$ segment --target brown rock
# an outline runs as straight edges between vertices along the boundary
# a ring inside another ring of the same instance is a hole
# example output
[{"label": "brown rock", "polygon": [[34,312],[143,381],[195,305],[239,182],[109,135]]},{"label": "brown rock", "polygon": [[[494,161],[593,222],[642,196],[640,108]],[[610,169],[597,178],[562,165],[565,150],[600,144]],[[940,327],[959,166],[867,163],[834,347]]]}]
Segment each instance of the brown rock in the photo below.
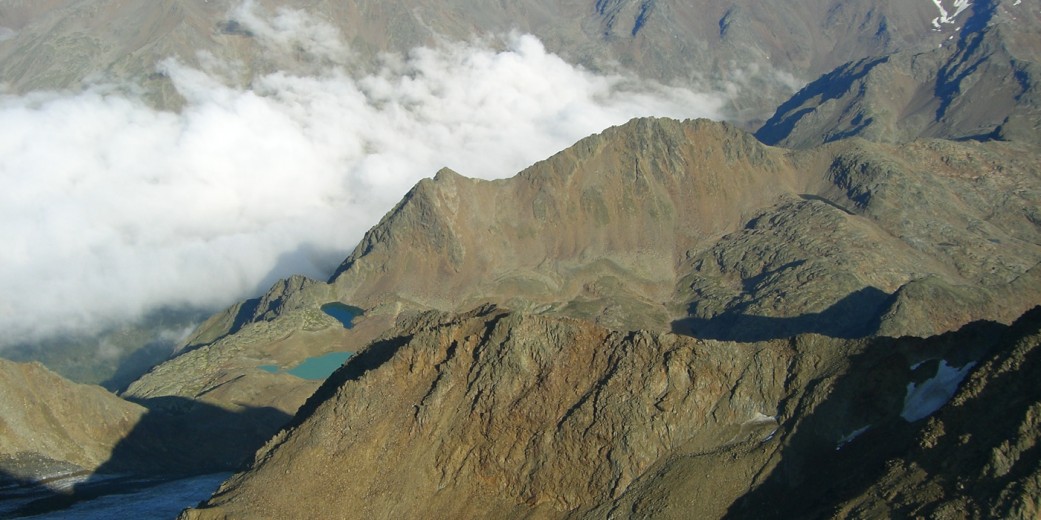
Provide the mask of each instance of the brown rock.
[{"label": "brown rock", "polygon": [[[460,316],[430,314],[406,321],[331,377],[289,426],[260,451],[251,470],[230,480],[201,508],[184,513],[183,518],[320,517],[602,517],[620,513],[666,518],[741,516],[818,516],[840,510],[853,515],[937,510],[987,500],[945,491],[946,486],[988,486],[1002,502],[988,511],[1028,511],[1032,503],[1033,411],[1040,397],[1020,387],[1030,376],[1029,354],[1038,348],[1039,309],[1010,327],[981,323],[941,337],[844,341],[809,335],[790,340],[742,344],[696,340],[670,334],[613,331],[580,321],[512,313],[485,307]],[[907,383],[926,384],[938,358],[957,366],[984,359],[951,403],[927,420],[906,421]],[[944,466],[945,454],[957,451],[1005,479],[994,487],[965,468]],[[964,450],[965,439],[976,439],[997,451]],[[971,418],[1004,416],[1008,429]],[[898,501],[882,500],[888,489],[900,490]],[[898,459],[910,445],[920,445],[904,463]]]}]

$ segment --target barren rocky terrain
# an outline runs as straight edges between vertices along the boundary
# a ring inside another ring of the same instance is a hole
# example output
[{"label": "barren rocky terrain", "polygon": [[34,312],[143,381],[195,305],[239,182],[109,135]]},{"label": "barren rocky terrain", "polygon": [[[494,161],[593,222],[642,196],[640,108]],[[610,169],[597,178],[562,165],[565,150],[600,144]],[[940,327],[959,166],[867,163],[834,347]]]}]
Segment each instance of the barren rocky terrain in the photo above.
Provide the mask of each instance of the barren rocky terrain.
[{"label": "barren rocky terrain", "polygon": [[[383,51],[406,52],[416,46],[471,39],[496,39],[513,30],[534,34],[569,61],[599,70],[624,70],[668,83],[730,89],[732,118],[752,124],[763,119],[798,86],[845,62],[901,50],[931,48],[955,32],[955,24],[930,25],[938,13],[933,2],[852,2],[821,0],[787,3],[644,0],[605,0],[581,3],[538,0],[519,3],[392,1],[331,2],[310,0],[293,2],[256,1],[249,5],[272,14],[280,5],[312,12],[344,35],[352,54],[322,54],[326,62],[370,61]],[[0,75],[19,91],[76,87],[87,81],[147,78],[142,85],[159,105],[176,106],[178,94],[156,69],[158,62],[173,56],[193,65],[206,63],[202,53],[242,63],[237,79],[246,84],[257,74],[278,70],[307,73],[323,66],[322,60],[302,59],[309,44],[323,45],[328,34],[315,34],[313,42],[298,42],[299,48],[266,49],[255,41],[256,31],[235,1],[183,2],[50,0],[38,2],[8,2],[0,8],[0,26],[10,30],[10,37],[0,39]],[[958,23],[977,9],[972,5]]]},{"label": "barren rocky terrain", "polygon": [[[981,322],[932,339],[837,340],[813,334],[757,343],[727,343],[642,331],[614,331],[580,320],[534,316],[487,307],[454,316],[426,314],[407,320],[331,377],[288,426],[259,451],[251,470],[226,482],[211,501],[181,518],[217,518],[345,516],[375,518],[414,516],[562,518],[647,517],[655,518],[872,516],[953,514],[971,517],[1030,517],[1037,508],[1036,391],[1029,389],[1039,343],[1037,310],[1010,327]],[[961,379],[977,362],[980,366],[956,394]]]},{"label": "barren rocky terrain", "polygon": [[[484,172],[443,169],[414,185],[323,281],[295,275],[206,319],[166,358],[117,394],[68,381],[38,364],[0,362],[0,485],[36,485],[54,475],[120,473],[177,475],[241,471],[181,518],[659,518],[838,517],[1035,518],[1040,510],[1037,359],[1041,336],[1041,116],[1037,83],[1041,14],[1035,2],[1015,1],[729,3],[611,0],[565,5],[547,0],[508,4],[304,1],[313,38],[281,42],[259,33],[272,24],[300,24],[299,11],[278,10],[275,2],[178,2],[49,0],[0,2],[0,77],[5,94],[116,85],[173,112],[185,101],[158,64],[171,56],[248,89],[252,78],[276,71],[303,75],[367,67],[414,47],[480,39],[495,47],[510,30],[534,33],[552,52],[587,68],[726,93],[728,122],[644,117],[597,132],[503,180],[479,180]],[[324,382],[297,378],[282,369],[330,352],[356,353]],[[355,306],[361,313],[347,325],[322,311],[329,302]]]}]

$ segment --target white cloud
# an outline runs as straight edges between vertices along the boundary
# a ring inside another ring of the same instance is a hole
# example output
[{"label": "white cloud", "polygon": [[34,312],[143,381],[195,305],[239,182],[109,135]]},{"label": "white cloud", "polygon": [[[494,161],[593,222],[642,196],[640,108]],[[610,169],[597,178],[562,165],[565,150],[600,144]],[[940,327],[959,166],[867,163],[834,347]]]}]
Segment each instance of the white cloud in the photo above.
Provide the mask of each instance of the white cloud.
[{"label": "white cloud", "polygon": [[304,11],[283,7],[279,7],[273,15],[269,16],[258,8],[254,0],[246,0],[230,10],[229,19],[240,26],[260,43],[268,54],[276,54],[283,56],[301,55],[316,62],[344,64],[350,57],[347,47],[342,41],[337,29],[332,25]]},{"label": "white cloud", "polygon": [[322,278],[414,183],[445,165],[471,177],[503,178],[583,137],[636,116],[719,117],[722,97],[584,71],[547,52],[534,36],[511,35],[506,51],[464,44],[416,49],[406,56],[388,56],[377,69],[365,71],[343,65],[350,55],[335,35],[301,13],[282,9],[272,18],[250,17],[248,8],[237,17],[272,53],[281,45],[300,48],[325,60],[321,72],[304,77],[280,72],[252,79],[250,90],[232,87],[217,74],[190,68],[170,59],[160,66],[188,102],[178,113],[155,110],[142,101],[101,87],[77,94],[40,93],[0,97],[0,330],[0,346],[60,332],[85,332],[138,317],[162,306],[188,305],[215,308],[258,293],[276,278],[297,272]]}]

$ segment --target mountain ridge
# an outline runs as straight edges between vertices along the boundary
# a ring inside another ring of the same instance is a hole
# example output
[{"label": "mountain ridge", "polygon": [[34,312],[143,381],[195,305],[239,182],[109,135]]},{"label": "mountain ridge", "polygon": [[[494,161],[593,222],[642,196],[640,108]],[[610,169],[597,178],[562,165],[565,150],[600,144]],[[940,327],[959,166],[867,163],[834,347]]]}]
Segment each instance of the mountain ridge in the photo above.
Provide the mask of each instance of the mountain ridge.
[{"label": "mountain ridge", "polygon": [[[602,0],[566,6],[551,0],[512,4],[314,1],[287,7],[267,0],[166,5],[129,1],[46,0],[0,5],[0,72],[6,92],[77,88],[114,80],[158,108],[176,110],[183,100],[155,63],[171,55],[244,92],[262,74],[352,74],[420,45],[503,45],[492,34],[529,29],[553,52],[586,69],[726,93],[730,123],[643,117],[598,132],[506,179],[483,181],[446,167],[418,183],[368,232],[326,281],[297,275],[275,282],[267,292],[212,315],[167,359],[114,396],[96,387],[77,387],[36,365],[0,364],[0,486],[22,485],[59,472],[163,474],[242,470],[182,518],[476,516],[544,518],[1033,517],[1041,510],[1037,446],[1041,395],[1035,382],[1041,348],[1041,112],[1037,84],[1041,11],[1018,0],[867,2],[824,0],[787,4]],[[331,352],[355,354],[324,382],[300,379],[282,369]],[[322,311],[330,303],[354,306],[362,313],[345,324]],[[115,20],[136,20],[110,33],[98,30]],[[803,80],[820,77],[779,105]],[[767,109],[777,110],[753,135]]]},{"label": "mountain ridge", "polygon": [[[854,139],[801,152],[767,147],[733,126],[707,122],[642,119],[608,130],[502,181],[471,180],[448,170],[418,184],[361,242],[328,283],[297,278],[276,284],[268,295],[217,315],[198,330],[181,354],[134,382],[126,396],[203,395],[213,403],[271,404],[292,415],[318,385],[257,370],[272,360],[284,362],[335,351],[358,351],[401,318],[430,309],[456,313],[488,302],[530,313],[578,318],[619,330],[670,331],[707,339],[757,341],[815,332],[843,338],[940,334],[981,318],[1009,323],[1037,303],[1041,231],[1026,211],[1041,200],[1036,159],[1023,144],[928,141],[891,145]],[[333,300],[365,309],[355,328],[347,331],[318,309]]]},{"label": "mountain ridge", "polygon": [[[998,351],[956,396],[957,404],[1002,379],[988,374],[1007,357],[1037,351],[1038,308],[1010,326],[980,323],[931,339],[837,340],[814,335],[740,345],[638,331],[612,331],[581,320],[524,314],[488,307],[456,315],[434,314],[402,325],[331,377],[291,425],[259,451],[253,469],[227,482],[210,501],[180,518],[240,518],[261,510],[277,516],[307,517],[326,510],[347,511],[371,518],[421,513],[467,516],[484,514],[546,518],[598,517],[625,504],[635,513],[660,517],[725,516],[732,501],[747,493],[767,493],[786,480],[785,493],[805,498],[808,491],[793,486],[805,479],[842,478],[833,472],[817,478],[797,466],[837,452],[870,453],[871,465],[885,461],[892,451],[854,440],[865,421],[884,436],[890,431],[904,443],[935,429],[937,422],[901,419],[908,407],[903,381],[927,381],[928,369],[949,362],[960,368]],[[749,498],[728,514],[755,514],[829,510],[828,502],[787,502],[783,509]],[[698,478],[680,464],[719,468],[725,460],[750,478],[719,481],[711,470]],[[927,496],[887,507],[930,508],[937,504]],[[1029,477],[1009,477],[1024,486],[1019,497],[1029,498]],[[1014,431],[995,432],[988,445],[999,442]],[[330,456],[341,464],[315,473]],[[1025,382],[1026,369],[1008,368]],[[868,499],[875,509],[887,505]]]}]

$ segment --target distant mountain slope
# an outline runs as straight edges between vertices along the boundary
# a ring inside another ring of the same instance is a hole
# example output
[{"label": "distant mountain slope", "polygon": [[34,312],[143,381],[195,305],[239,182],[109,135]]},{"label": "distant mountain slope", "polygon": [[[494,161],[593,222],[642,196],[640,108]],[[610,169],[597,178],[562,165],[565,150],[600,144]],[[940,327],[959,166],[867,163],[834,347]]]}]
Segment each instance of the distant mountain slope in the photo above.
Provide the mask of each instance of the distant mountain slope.
[{"label": "distant mountain slope", "polygon": [[[332,376],[288,427],[261,449],[251,470],[228,481],[210,501],[181,515],[184,519],[273,517],[286,518],[336,517],[397,518],[401,516],[599,518],[620,514],[660,518],[768,517],[918,514],[968,507],[975,517],[1029,517],[1038,495],[1035,414],[1041,395],[1027,388],[1041,343],[1039,309],[1010,327],[980,323],[931,339],[841,341],[812,335],[785,340],[737,345],[641,331],[618,333],[586,322],[485,309],[454,316],[427,315],[403,324]],[[901,490],[897,498],[880,498],[876,488]],[[981,366],[958,391],[960,382],[978,362]],[[944,466],[945,455],[952,455],[958,467]]]},{"label": "distant mountain slope", "polygon": [[117,474],[184,475],[241,468],[247,458],[291,416],[267,406],[215,406],[183,397],[125,400],[98,386],[74,383],[50,371],[38,363],[17,363],[0,359],[0,492],[14,487],[39,484],[58,478],[96,473]]},{"label": "distant mountain slope", "polygon": [[937,48],[924,52],[907,51],[847,63],[815,80],[781,106],[756,134],[764,143],[805,147],[855,136],[886,142],[904,142],[919,137],[937,137],[951,139],[1012,139],[1036,144],[1041,142],[1041,46],[1036,36],[1041,27],[1041,11],[1034,6],[1010,1],[973,2],[978,6],[956,37]]},{"label": "distant mountain slope", "polygon": [[108,461],[117,444],[129,434],[147,411],[144,407],[120,399],[100,387],[72,383],[37,363],[21,364],[0,359],[0,484],[5,480],[29,481],[95,469]]},{"label": "distant mountain slope", "polygon": [[[518,30],[534,34],[567,60],[601,70],[612,70],[618,64],[647,78],[732,92],[734,119],[753,120],[763,117],[796,86],[839,64],[866,57],[933,46],[955,29],[948,23],[935,30],[931,22],[939,13],[933,1],[920,0],[904,2],[813,0],[796,3],[739,1],[608,0],[577,2],[553,0],[496,3],[459,0],[451,2],[368,0],[348,3],[327,1],[279,2],[261,0],[247,4],[274,17],[278,6],[301,9],[342,33],[343,40],[362,61],[374,59],[379,51],[405,52],[415,46]],[[271,30],[301,30],[307,32],[294,50],[292,37],[263,42],[266,36],[243,11],[234,9],[243,2],[227,0],[169,3],[142,0],[124,1],[49,0],[38,2],[10,2],[0,7],[0,78],[16,91],[76,87],[86,80],[142,80],[159,105],[176,105],[176,94],[156,71],[157,62],[172,55],[195,66],[207,62],[208,56],[239,64],[240,81],[246,85],[254,74],[279,70],[308,73],[345,57],[309,53],[308,41],[328,51],[328,35],[291,14],[266,27]],[[974,12],[970,9],[951,20],[955,23]],[[956,11],[951,0],[943,0],[952,15]]]}]

